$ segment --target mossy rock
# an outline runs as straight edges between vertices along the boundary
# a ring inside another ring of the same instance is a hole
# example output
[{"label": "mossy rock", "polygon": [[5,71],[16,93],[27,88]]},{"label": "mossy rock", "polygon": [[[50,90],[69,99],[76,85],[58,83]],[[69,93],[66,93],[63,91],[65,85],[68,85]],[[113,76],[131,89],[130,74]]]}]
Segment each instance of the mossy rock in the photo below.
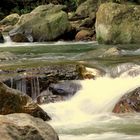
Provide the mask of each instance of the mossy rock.
[{"label": "mossy rock", "polygon": [[97,16],[96,21],[96,36],[99,43],[115,44],[134,43],[140,43],[140,6],[138,5],[130,5],[111,3],[105,3],[100,6],[96,16]]},{"label": "mossy rock", "polygon": [[[21,18],[14,29],[13,30],[9,32],[11,39],[16,42],[22,42],[22,40],[16,40],[12,39],[17,37],[14,36],[19,36],[19,34],[24,38],[23,41],[38,41],[36,42],[47,41],[51,41],[55,40],[60,36],[64,34],[69,28],[70,25],[68,19],[67,13],[61,10],[62,8],[63,10],[63,6],[48,4],[50,5],[43,5],[38,7],[30,13],[25,15],[21,16]],[[27,40],[26,39],[27,37]]]}]

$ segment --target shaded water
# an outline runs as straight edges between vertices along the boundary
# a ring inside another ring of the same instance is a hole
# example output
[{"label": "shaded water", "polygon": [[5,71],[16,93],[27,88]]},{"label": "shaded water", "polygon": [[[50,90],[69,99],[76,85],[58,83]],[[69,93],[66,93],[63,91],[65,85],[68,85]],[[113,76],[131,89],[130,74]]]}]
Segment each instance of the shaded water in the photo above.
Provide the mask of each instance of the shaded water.
[{"label": "shaded water", "polygon": [[[3,70],[3,69],[7,70],[19,68],[36,67],[43,66],[47,65],[51,63],[78,63],[95,68],[103,69],[106,73],[106,75],[93,81],[94,80],[78,81],[82,84],[82,89],[70,100],[53,104],[42,105],[41,107],[52,117],[52,121],[49,122],[55,129],[58,133],[61,140],[126,140],[140,140],[140,113],[126,114],[121,114],[119,115],[111,113],[112,110],[115,104],[123,94],[139,86],[140,84],[140,50],[139,52],[140,45],[122,45],[114,46],[121,49],[121,55],[117,56],[101,57],[105,50],[113,46],[99,45],[95,42],[91,42],[87,43],[83,42],[76,43],[72,42],[66,42],[48,43],[50,44],[42,43],[35,43],[31,44],[27,43],[20,44],[16,43],[10,43],[8,42],[0,46],[0,52],[9,52],[13,53],[17,58],[13,60],[0,61],[0,69]],[[35,94],[39,94],[39,84],[36,78],[32,82],[32,90]],[[24,80],[17,83],[17,89],[26,92],[26,85]]]}]

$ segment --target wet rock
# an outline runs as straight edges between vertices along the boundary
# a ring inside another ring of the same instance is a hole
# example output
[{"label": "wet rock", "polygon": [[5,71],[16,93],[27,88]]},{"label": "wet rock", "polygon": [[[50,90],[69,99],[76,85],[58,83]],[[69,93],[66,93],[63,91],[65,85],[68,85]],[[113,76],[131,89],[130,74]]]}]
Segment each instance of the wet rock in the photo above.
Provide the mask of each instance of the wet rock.
[{"label": "wet rock", "polygon": [[113,48],[110,48],[103,53],[104,54],[100,56],[103,57],[117,56],[120,56],[121,54],[121,50],[120,49],[116,47],[111,47]]},{"label": "wet rock", "polygon": [[65,6],[60,5],[56,5],[50,4],[48,5],[42,5],[34,9],[31,13],[22,15],[20,19],[15,28],[11,31],[9,33],[10,36],[13,41],[16,41],[15,37],[16,38],[18,38],[19,35],[21,39],[22,38],[24,39],[22,40],[18,39],[18,42],[22,41],[23,42],[29,41],[30,42],[35,41],[39,42],[44,41],[51,41],[55,40],[60,36],[64,34],[69,28],[70,26],[66,12],[62,11],[64,7]]},{"label": "wet rock", "polygon": [[33,42],[33,39],[31,35],[30,34],[30,30],[27,31],[29,32],[24,32],[24,31],[16,27],[17,28],[15,28],[9,32],[10,37],[13,42]]},{"label": "wet rock", "polygon": [[0,33],[0,43],[4,43],[4,38],[1,32]]},{"label": "wet rock", "polygon": [[100,6],[96,15],[96,36],[99,43],[116,44],[135,43],[140,43],[140,6],[138,5],[119,4],[113,3],[105,3]]},{"label": "wet rock", "polygon": [[120,113],[135,112],[140,112],[140,87],[137,88],[132,91],[128,93],[127,93],[122,97],[121,98],[115,106],[113,110],[114,113]]},{"label": "wet rock", "polygon": [[67,98],[61,95],[55,95],[51,92],[49,90],[45,90],[47,91],[44,91],[34,100],[36,103],[41,105],[42,104],[54,103],[57,102],[66,100]]},{"label": "wet rock", "polygon": [[47,90],[42,92],[37,98],[36,101],[38,104],[48,103],[52,103],[66,100],[72,97],[77,91],[81,89],[81,85],[78,82],[74,81],[59,81],[58,83],[54,83],[50,84],[50,85]]},{"label": "wet rock", "polygon": [[0,114],[4,115],[14,113],[27,113],[35,117],[38,117],[44,120],[50,120],[50,118],[47,114],[47,113],[42,110],[36,103],[34,103],[30,97],[19,91],[8,87],[4,84],[1,81],[0,83]]},{"label": "wet rock", "polygon": [[81,85],[79,84],[75,81],[61,81],[63,82],[59,82],[56,84],[52,84],[49,86],[49,90],[55,95],[59,95],[68,96],[74,95],[79,89],[80,91]]},{"label": "wet rock", "polygon": [[83,79],[96,79],[94,78],[98,77],[102,76],[102,72],[100,70],[93,68],[88,68],[81,64],[79,64],[79,66],[78,64],[76,68],[80,78]]},{"label": "wet rock", "polygon": [[[17,89],[30,96],[33,100],[42,92],[47,90],[50,84],[54,83],[58,83],[59,81],[66,80],[77,80],[80,78],[76,69],[76,64],[54,64],[55,65],[50,65],[42,67],[32,68],[27,68],[21,69],[23,68],[18,68],[15,70],[1,70],[0,73],[0,79],[7,85],[12,88]],[[5,78],[1,74],[6,75]],[[13,77],[10,76],[13,75]]]},{"label": "wet rock", "polygon": [[16,140],[14,139],[21,140],[58,140],[58,137],[56,133],[53,129],[52,127],[42,120],[38,118],[35,118],[27,114],[19,113],[18,114],[0,115],[0,135],[2,138],[2,140]]}]

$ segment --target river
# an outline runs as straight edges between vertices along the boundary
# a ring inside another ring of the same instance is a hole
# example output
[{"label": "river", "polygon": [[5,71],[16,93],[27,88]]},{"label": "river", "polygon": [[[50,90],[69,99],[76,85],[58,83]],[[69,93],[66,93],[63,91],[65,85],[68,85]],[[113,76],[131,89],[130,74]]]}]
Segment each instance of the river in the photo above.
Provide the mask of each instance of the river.
[{"label": "river", "polygon": [[134,89],[140,85],[140,49],[139,51],[140,45],[122,45],[114,46],[121,48],[121,55],[117,56],[102,57],[102,55],[106,49],[110,48],[113,46],[104,45],[100,45],[96,42],[81,42],[77,43],[73,42],[41,43],[25,43],[21,44],[15,43],[10,43],[8,42],[4,44],[1,44],[0,51],[4,52],[8,51],[16,55],[16,60],[1,61],[0,69],[18,66],[24,65],[28,64],[28,66],[34,63],[38,65],[38,63],[45,65],[49,63],[60,62],[65,62],[74,63],[76,62],[84,64],[89,67],[94,68],[98,68],[103,70],[107,73],[102,77],[97,78],[93,80],[76,81],[82,85],[81,90],[76,93],[72,98],[66,101],[41,105],[42,108],[50,115],[52,119],[49,123],[56,131],[59,135],[60,140],[140,140],[140,113],[116,114],[112,113],[112,109],[122,95],[126,94],[125,93]]}]

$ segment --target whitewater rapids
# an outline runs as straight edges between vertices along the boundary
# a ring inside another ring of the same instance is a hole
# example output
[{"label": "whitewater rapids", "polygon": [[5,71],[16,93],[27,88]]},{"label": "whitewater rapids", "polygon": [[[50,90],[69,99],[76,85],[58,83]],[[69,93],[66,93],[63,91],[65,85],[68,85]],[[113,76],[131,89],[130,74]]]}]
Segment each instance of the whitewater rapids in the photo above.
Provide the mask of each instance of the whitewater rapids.
[{"label": "whitewater rapids", "polygon": [[79,81],[82,86],[82,89],[76,93],[74,97],[67,101],[42,105],[40,106],[52,117],[52,121],[48,122],[56,129],[60,136],[60,140],[113,140],[111,139],[118,140],[139,140],[140,138],[140,124],[140,118],[139,114],[124,115],[120,116],[112,113],[112,109],[120,98],[126,93],[136,88],[140,85],[140,76],[135,77],[120,77],[113,79],[109,77],[102,77],[95,80],[89,80]]}]

